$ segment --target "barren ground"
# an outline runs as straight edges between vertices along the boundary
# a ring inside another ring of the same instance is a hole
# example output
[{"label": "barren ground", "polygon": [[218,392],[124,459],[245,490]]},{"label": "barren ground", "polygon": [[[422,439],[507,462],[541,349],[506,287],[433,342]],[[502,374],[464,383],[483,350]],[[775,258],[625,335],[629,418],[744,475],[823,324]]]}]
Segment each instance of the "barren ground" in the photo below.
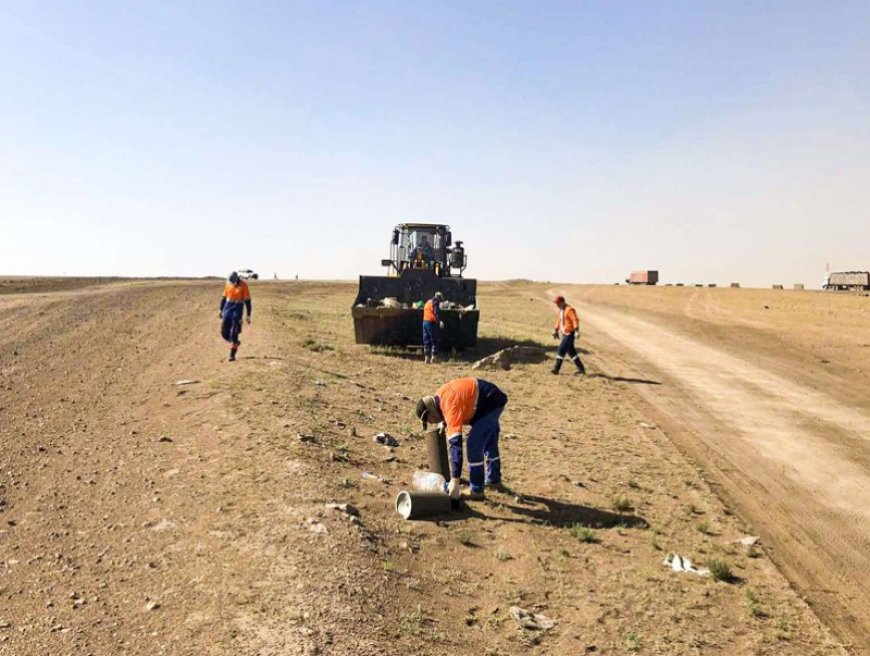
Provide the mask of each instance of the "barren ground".
[{"label": "barren ground", "polygon": [[[506,491],[494,492],[443,522],[405,522],[393,511],[393,499],[426,456],[410,400],[469,370],[471,358],[517,342],[539,342],[548,349],[553,312],[546,285],[483,284],[480,353],[437,365],[353,344],[349,308],[356,289],[351,284],[253,283],[254,325],[245,329],[240,361],[231,365],[217,333],[220,282],[161,282],[117,282],[55,292],[0,294],[0,654],[778,654],[833,654],[867,649],[855,636],[866,633],[866,507],[866,396],[846,386],[865,380],[867,349],[839,336],[815,347],[827,324],[840,321],[868,337],[867,299],[814,296],[791,320],[758,308],[749,289],[745,308],[688,290],[564,289],[578,298],[592,377],[550,376],[547,363],[482,374],[505,389],[511,399],[501,422]],[[730,582],[671,572],[660,564],[670,550],[702,563],[720,559],[734,571]],[[825,590],[800,587],[837,633],[832,635],[774,565],[802,586],[814,554],[832,564]],[[558,622],[549,633],[519,629],[507,613],[512,604],[542,613]],[[349,502],[361,511],[358,524],[326,503]],[[392,452],[371,440],[383,429],[401,440]],[[763,546],[750,550],[730,542],[755,530]],[[850,616],[837,624],[836,608]]]}]

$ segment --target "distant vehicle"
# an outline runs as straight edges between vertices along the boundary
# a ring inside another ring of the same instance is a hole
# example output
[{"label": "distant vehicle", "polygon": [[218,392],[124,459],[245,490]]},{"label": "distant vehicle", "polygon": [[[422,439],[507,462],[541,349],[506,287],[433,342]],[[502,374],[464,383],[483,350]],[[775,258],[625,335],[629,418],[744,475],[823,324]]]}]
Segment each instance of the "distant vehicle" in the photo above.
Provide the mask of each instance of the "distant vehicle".
[{"label": "distant vehicle", "polygon": [[659,278],[659,272],[656,270],[645,270],[643,271],[638,271],[632,272],[626,282],[631,285],[657,285]]},{"label": "distant vehicle", "polygon": [[462,241],[453,241],[450,226],[442,224],[405,223],[394,227],[390,244],[390,258],[380,261],[387,270],[386,276],[360,276],[358,294],[352,309],[356,343],[373,345],[414,346],[421,344],[421,328],[423,316],[423,303],[440,290],[446,300],[441,304],[440,316],[445,326],[440,345],[446,349],[476,346],[479,314],[476,304],[476,280],[463,277],[467,259]]},{"label": "distant vehicle", "polygon": [[238,269],[237,272],[240,278],[244,280],[259,280],[259,274],[249,269]]},{"label": "distant vehicle", "polygon": [[864,271],[853,271],[849,272],[834,272],[829,274],[823,288],[827,290],[852,291],[866,291],[870,290],[870,272]]}]

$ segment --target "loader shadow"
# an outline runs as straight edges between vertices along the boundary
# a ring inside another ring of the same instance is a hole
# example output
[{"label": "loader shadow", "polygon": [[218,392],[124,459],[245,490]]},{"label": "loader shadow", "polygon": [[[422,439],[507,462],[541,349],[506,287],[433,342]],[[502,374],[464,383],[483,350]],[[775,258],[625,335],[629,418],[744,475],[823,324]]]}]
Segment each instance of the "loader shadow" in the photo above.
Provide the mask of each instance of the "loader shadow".
[{"label": "loader shadow", "polygon": [[622,377],[620,376],[613,376],[602,373],[592,373],[587,375],[588,378],[601,378],[615,382],[622,382],[634,384],[642,384],[658,386],[662,384],[660,381],[646,379]]}]

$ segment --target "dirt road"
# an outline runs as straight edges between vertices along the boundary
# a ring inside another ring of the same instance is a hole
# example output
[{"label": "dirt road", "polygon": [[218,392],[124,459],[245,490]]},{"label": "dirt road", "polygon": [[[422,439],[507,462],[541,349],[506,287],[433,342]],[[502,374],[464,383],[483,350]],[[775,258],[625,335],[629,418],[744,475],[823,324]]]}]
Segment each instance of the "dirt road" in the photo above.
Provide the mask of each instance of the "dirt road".
[{"label": "dirt road", "polygon": [[[440,522],[406,522],[396,515],[392,501],[426,459],[423,437],[413,417],[413,399],[451,378],[469,374],[475,357],[514,343],[536,344],[551,357],[551,311],[539,302],[544,287],[483,285],[480,351],[428,367],[412,355],[355,346],[348,311],[355,289],[348,284],[253,284],[254,324],[243,332],[239,362],[231,364],[217,334],[219,282],[170,281],[71,285],[40,281],[32,294],[17,281],[12,294],[0,294],[0,654],[233,654],[573,654],[582,653],[826,655],[845,652],[760,549],[746,549],[732,542],[747,531],[731,508],[725,508],[632,393],[656,385],[610,376],[552,377],[548,361],[483,373],[511,398],[502,420],[502,457],[507,486]],[[669,551],[730,569],[731,576],[719,581],[670,571],[661,562]],[[519,627],[508,611],[514,605],[549,616],[557,625],[544,633]],[[386,449],[371,438],[383,429],[397,437],[400,446]]]},{"label": "dirt road", "polygon": [[[751,354],[727,352],[702,331],[692,332],[675,320],[668,322],[652,313],[641,319],[629,300],[624,307],[593,302],[579,304],[594,361],[615,374],[656,379],[663,384],[636,388],[667,425],[670,434],[707,473],[772,548],[775,562],[811,601],[822,617],[862,654],[870,649],[870,412],[829,393],[861,384],[846,379],[820,390],[809,366],[780,366],[777,372]],[[686,295],[686,315],[705,322],[751,325],[753,330],[767,328],[762,322],[742,319],[709,295],[702,304],[694,292]],[[788,359],[788,352],[778,352],[775,357]],[[575,296],[583,296],[582,290],[574,289]]]}]

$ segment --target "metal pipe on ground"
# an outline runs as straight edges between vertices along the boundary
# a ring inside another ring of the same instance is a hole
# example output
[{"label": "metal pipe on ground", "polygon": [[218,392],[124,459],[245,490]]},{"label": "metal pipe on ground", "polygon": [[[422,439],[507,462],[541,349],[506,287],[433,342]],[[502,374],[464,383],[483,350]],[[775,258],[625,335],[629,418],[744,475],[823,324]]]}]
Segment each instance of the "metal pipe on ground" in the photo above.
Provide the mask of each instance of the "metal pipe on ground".
[{"label": "metal pipe on ground", "polygon": [[406,519],[419,519],[438,516],[450,513],[453,507],[453,502],[448,495],[441,492],[416,492],[400,491],[396,499],[396,509],[399,514]]},{"label": "metal pipe on ground", "polygon": [[425,436],[429,468],[431,472],[436,472],[442,475],[446,480],[450,480],[450,472],[446,438],[440,428],[433,428],[426,431]]}]

